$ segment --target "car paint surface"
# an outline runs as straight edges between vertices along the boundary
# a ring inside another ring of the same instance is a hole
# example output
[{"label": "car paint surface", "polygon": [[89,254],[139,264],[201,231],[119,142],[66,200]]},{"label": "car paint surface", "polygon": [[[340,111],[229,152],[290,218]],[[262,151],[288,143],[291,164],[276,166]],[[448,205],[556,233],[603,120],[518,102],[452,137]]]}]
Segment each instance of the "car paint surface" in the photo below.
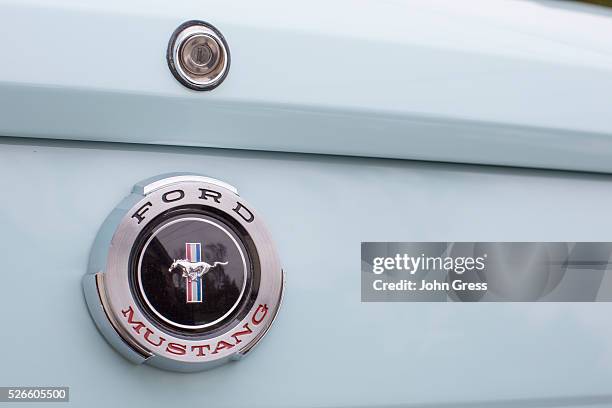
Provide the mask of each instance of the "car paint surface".
[{"label": "car paint surface", "polygon": [[[299,152],[611,172],[612,130],[612,12],[605,8],[559,1],[531,1],[475,0],[464,2],[444,0],[380,1],[234,2],[231,7],[221,1],[17,0],[0,2],[0,47],[7,58],[0,71],[0,135]],[[210,93],[200,93],[183,88],[169,72],[165,57],[168,40],[177,25],[196,18],[214,24],[228,40],[233,63],[225,83]]]},{"label": "car paint surface", "polygon": [[[605,303],[406,303],[373,304],[360,302],[360,241],[499,241],[610,240],[612,218],[607,215],[612,204],[612,176],[374,159],[116,144],[6,139],[0,143],[0,172],[13,176],[0,178],[3,269],[0,302],[5,329],[2,336],[0,383],[70,385],[71,403],[77,406],[146,405],[152,407],[175,405],[299,407],[304,406],[395,406],[424,403],[495,406],[580,406],[598,402],[611,404],[612,354],[611,304]],[[138,180],[178,169],[201,173],[232,183],[264,217],[277,243],[287,280],[284,302],[273,328],[245,359],[202,373],[180,374],[130,364],[105,343],[87,313],[80,284],[93,238],[103,219]]]},{"label": "car paint surface", "polygon": [[[612,406],[612,306],[607,303],[361,303],[360,298],[360,242],[365,241],[611,241],[612,151],[612,12],[602,8],[558,1],[412,1],[258,2],[182,1],[2,0],[0,4],[0,48],[5,56],[0,71],[0,233],[2,253],[0,361],[0,385],[68,385],[73,406],[101,407],[114,406],[341,407],[392,406],[499,407]],[[202,373],[180,374],[130,364],[107,345],[89,317],[80,287],[92,243],[103,220],[139,180],[170,172],[195,172],[233,184],[264,218],[275,239],[287,278],[284,303],[272,330],[244,360]],[[169,36],[181,22],[195,18],[212,22],[226,36],[232,53],[232,67],[226,82],[210,93],[198,93],[184,88],[171,76],[164,57]]]}]

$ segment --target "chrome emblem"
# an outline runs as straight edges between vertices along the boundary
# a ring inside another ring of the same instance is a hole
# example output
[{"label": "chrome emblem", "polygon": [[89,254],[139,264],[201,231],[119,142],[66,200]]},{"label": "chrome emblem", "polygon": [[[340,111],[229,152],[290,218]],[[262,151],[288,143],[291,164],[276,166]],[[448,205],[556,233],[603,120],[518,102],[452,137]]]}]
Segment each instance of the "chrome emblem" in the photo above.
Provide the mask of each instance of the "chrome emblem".
[{"label": "chrome emblem", "polygon": [[203,287],[202,276],[214,268],[221,265],[226,265],[229,263],[216,261],[211,265],[201,260],[201,243],[185,243],[187,259],[174,260],[168,271],[171,273],[178,268],[182,271],[182,277],[186,279],[186,303],[203,302]]},{"label": "chrome emblem", "polygon": [[238,194],[235,188],[218,180],[193,174],[173,174],[155,177],[137,184],[130,195],[112,212],[99,231],[91,253],[88,271],[83,280],[85,295],[90,312],[98,328],[112,346],[132,362],[149,364],[160,368],[178,371],[200,371],[246,355],[268,331],[279,309],[284,286],[284,275],[271,238],[258,214]]}]

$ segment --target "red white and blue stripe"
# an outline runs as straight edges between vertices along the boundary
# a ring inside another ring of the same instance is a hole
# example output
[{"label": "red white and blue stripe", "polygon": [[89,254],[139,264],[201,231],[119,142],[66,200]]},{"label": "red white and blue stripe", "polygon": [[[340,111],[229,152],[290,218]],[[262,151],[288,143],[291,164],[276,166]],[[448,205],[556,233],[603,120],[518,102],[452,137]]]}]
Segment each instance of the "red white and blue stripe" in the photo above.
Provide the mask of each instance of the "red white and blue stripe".
[{"label": "red white and blue stripe", "polygon": [[[188,277],[185,279],[187,280],[186,287],[186,303],[199,303],[203,301],[203,276],[193,280]],[[201,243],[186,243],[186,259],[190,262],[201,262]]]}]

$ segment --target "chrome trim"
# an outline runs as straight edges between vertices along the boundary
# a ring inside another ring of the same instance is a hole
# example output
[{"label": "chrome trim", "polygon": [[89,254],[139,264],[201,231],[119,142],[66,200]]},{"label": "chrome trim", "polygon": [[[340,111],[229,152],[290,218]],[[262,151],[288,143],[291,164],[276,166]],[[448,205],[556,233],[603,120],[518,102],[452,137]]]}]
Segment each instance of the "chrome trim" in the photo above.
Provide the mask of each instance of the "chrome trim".
[{"label": "chrome trim", "polygon": [[131,336],[123,330],[116,320],[113,314],[108,312],[110,307],[107,300],[104,287],[104,273],[100,272],[95,275],[95,279],[98,296],[104,312],[114,330],[116,331],[118,336],[136,353],[146,360],[154,355],[153,354],[132,340]]},{"label": "chrome trim", "polygon": [[155,191],[173,184],[188,182],[197,182],[213,184],[231,191],[235,194],[239,195],[238,190],[233,186],[227,183],[214,178],[190,174],[171,173],[173,174],[162,175],[160,180],[158,177],[146,180],[135,185],[132,191],[137,194],[148,195]]},{"label": "chrome trim", "polygon": [[[88,273],[82,281],[89,311],[100,331],[114,348],[132,362],[149,364],[162,369],[186,372],[201,371],[238,358],[250,351],[265,335],[274,321],[281,304],[285,283],[285,277],[271,236],[257,212],[238,195],[235,188],[226,183],[203,176],[184,173],[172,173],[151,178],[136,184],[131,195],[125,198],[111,213],[100,229],[91,252]],[[186,205],[205,205],[216,209],[246,230],[257,251],[260,276],[258,291],[251,308],[241,319],[217,332],[186,337],[159,329],[142,311],[131,290],[128,267],[131,257],[131,251],[143,229],[159,215],[175,207]],[[216,191],[221,194],[219,200],[208,200],[201,198],[201,188]],[[164,197],[178,189],[184,192],[179,200],[165,200]],[[202,351],[203,345],[210,345],[205,354],[195,353],[194,349]],[[177,353],[176,344],[184,348],[187,352]],[[239,209],[250,212],[250,217],[246,217]],[[98,289],[92,281],[95,277]],[[158,341],[151,341],[151,336]]]},{"label": "chrome trim", "polygon": [[[222,34],[213,26],[203,21],[193,20],[185,23],[178,27],[172,35],[168,45],[167,56],[169,68],[177,80],[187,87],[200,91],[213,89],[224,80],[229,70],[230,62],[229,48]],[[192,47],[206,47],[210,55],[210,59],[202,64],[190,60]]]}]

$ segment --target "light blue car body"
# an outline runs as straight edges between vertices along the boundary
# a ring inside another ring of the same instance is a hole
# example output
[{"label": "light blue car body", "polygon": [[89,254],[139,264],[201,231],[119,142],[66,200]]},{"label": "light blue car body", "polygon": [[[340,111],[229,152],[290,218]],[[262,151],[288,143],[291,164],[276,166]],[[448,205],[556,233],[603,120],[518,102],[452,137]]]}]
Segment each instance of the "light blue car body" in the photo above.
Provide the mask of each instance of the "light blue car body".
[{"label": "light blue car body", "polygon": [[[341,407],[382,406],[612,406],[612,306],[606,303],[361,303],[360,298],[360,241],[611,241],[612,224],[612,12],[600,7],[552,1],[271,2],[122,1],[29,0],[0,3],[0,136],[0,245],[3,263],[0,290],[0,385],[69,386],[72,406]],[[93,239],[106,216],[140,179],[177,171],[203,174],[234,184],[265,219],[277,243],[287,280],[283,306],[270,332],[247,358],[206,372],[182,374],[132,364],[115,352],[97,331],[85,307],[81,285]],[[214,24],[227,38],[233,62],[226,81],[214,91],[200,93],[183,88],[170,73],[164,57],[168,39],[179,23],[197,18]]]}]

